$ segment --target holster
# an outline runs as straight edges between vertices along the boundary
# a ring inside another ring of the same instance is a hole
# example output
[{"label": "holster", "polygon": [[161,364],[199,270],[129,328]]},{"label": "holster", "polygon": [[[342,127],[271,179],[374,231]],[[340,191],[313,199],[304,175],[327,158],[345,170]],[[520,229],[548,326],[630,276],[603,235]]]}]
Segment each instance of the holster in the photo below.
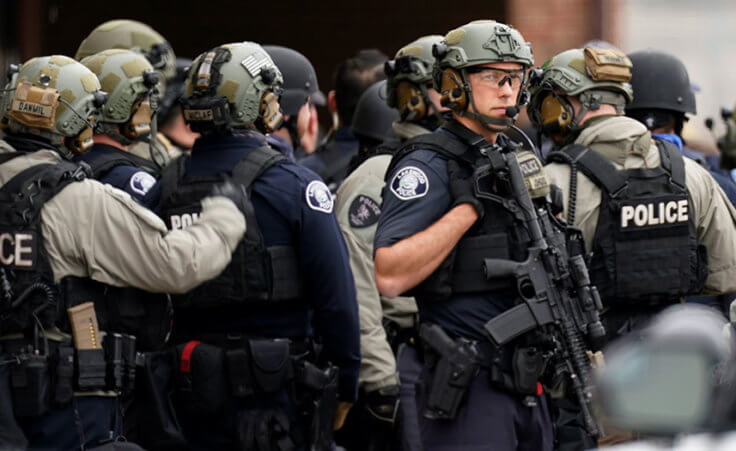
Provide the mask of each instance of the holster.
[{"label": "holster", "polygon": [[[425,336],[421,335],[423,340],[424,360],[433,369],[428,387],[427,401],[423,414],[425,418],[451,420],[455,418],[459,407],[464,398],[469,386],[477,375],[480,367],[479,356],[475,343],[469,340],[461,339],[453,340],[451,345],[440,345],[430,342]],[[446,335],[445,340],[450,340]]]},{"label": "holster", "polygon": [[178,370],[175,374],[175,383],[176,389],[174,401],[177,411],[182,411],[193,417],[221,415],[226,401],[228,385],[225,374],[225,355],[222,349],[216,346],[191,341],[176,347]]},{"label": "holster", "polygon": [[304,404],[307,408],[307,414],[311,414],[311,422],[309,430],[309,441],[312,450],[330,450],[333,442],[333,427],[337,403],[337,390],[338,368],[331,365],[324,369],[319,368],[307,361],[302,361],[297,372],[297,384],[303,386],[308,393]]},{"label": "holster", "polygon": [[491,363],[489,369],[489,380],[492,385],[503,390],[513,393],[523,395],[531,395],[535,396],[539,395],[539,386],[538,382],[545,369],[547,361],[542,352],[534,346],[516,346],[514,350],[509,367],[501,363],[501,359]]}]

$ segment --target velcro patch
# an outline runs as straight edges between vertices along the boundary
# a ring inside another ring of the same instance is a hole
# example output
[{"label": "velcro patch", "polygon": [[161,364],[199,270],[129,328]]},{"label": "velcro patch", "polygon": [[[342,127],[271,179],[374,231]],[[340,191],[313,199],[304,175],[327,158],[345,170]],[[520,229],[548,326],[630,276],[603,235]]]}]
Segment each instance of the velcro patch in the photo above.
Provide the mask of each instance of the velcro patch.
[{"label": "velcro patch", "polygon": [[214,117],[213,109],[185,109],[183,112],[184,118],[189,121],[212,121]]},{"label": "velcro patch", "polygon": [[658,198],[636,201],[626,201],[622,202],[619,210],[619,228],[622,232],[669,227],[680,226],[688,223],[689,219],[689,207],[688,200],[680,196],[667,196]]},{"label": "velcro patch", "polygon": [[412,166],[408,166],[398,170],[391,181],[390,188],[393,193],[401,200],[409,200],[423,197],[427,194],[429,187],[429,181],[425,173],[419,168]]},{"label": "velcro patch", "polygon": [[129,185],[131,190],[136,193],[142,196],[146,194],[155,184],[156,180],[153,176],[148,173],[143,171],[140,171],[133,174],[130,179]]},{"label": "velcro patch", "polygon": [[0,230],[0,267],[6,267],[16,270],[36,270],[39,242],[37,233],[33,231],[21,231],[4,228]]},{"label": "velcro patch", "polygon": [[331,193],[327,186],[321,181],[316,180],[309,183],[305,191],[305,195],[307,204],[311,209],[329,214],[333,211],[334,201]]},{"label": "velcro patch", "polygon": [[370,197],[362,195],[358,195],[352,202],[349,208],[348,215],[348,220],[351,227],[358,228],[363,228],[371,226],[377,222],[381,213],[380,205]]},{"label": "velcro patch", "polygon": [[269,64],[269,60],[265,54],[259,51],[254,52],[241,61],[241,65],[245,68],[252,77],[257,77],[260,73],[261,69],[265,66]]}]

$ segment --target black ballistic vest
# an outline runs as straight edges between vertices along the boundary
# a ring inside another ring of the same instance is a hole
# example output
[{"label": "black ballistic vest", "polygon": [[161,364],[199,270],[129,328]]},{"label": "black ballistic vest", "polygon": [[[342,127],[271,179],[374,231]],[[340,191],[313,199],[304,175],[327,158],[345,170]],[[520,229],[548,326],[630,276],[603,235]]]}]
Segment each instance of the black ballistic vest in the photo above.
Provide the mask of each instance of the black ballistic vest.
[{"label": "black ballistic vest", "polygon": [[[416,297],[419,302],[447,300],[456,294],[478,294],[515,290],[516,282],[513,278],[487,280],[482,270],[482,265],[485,258],[493,258],[523,261],[527,258],[530,240],[522,219],[506,208],[502,200],[511,196],[510,190],[503,181],[495,179],[494,175],[490,174],[489,178],[482,178],[481,183],[491,188],[496,200],[482,199],[485,212],[483,219],[470,228],[460,240],[457,245],[435,272],[416,287],[404,295]],[[478,136],[458,124],[451,121],[443,126],[459,136],[465,142],[441,133],[433,133],[422,135],[409,139],[398,149],[386,172],[387,184],[385,190],[390,184],[389,177],[397,164],[403,157],[416,150],[429,150],[456,160],[470,175],[477,164],[486,164],[478,160],[483,158],[473,140],[481,139],[476,144],[487,143]],[[508,138],[499,135],[500,140]]]},{"label": "black ballistic vest", "polygon": [[[207,308],[255,302],[288,301],[298,299],[302,293],[302,281],[295,248],[282,245],[266,247],[258,225],[252,202],[248,201],[239,206],[245,217],[247,227],[245,235],[233,253],[231,262],[219,276],[202,284],[186,294],[173,297],[175,307],[198,308]],[[226,181],[226,175],[199,177],[183,175],[187,157],[181,157],[166,167],[161,175],[162,190],[159,211],[169,229],[178,229],[186,227],[197,221],[201,210],[200,200],[210,195],[215,185]],[[268,147],[260,147],[249,152],[232,170],[232,181],[245,187],[250,198],[252,184],[266,169],[286,159],[282,154]]]},{"label": "black ballistic vest", "polygon": [[[685,182],[685,169],[682,154],[670,144],[656,139],[661,159],[661,166],[654,168],[643,168],[619,170],[603,156],[584,146],[573,144],[549,155],[548,161],[570,164],[573,174],[578,168],[602,190],[600,213],[592,245],[592,257],[589,265],[592,283],[597,286],[605,303],[609,306],[625,305],[645,307],[679,302],[684,295],[700,293],[707,277],[707,259],[705,246],[698,243],[692,208]],[[576,201],[571,192],[570,206]]]},{"label": "black ballistic vest", "polygon": [[[126,333],[136,335],[143,349],[162,345],[170,324],[168,319],[160,316],[171,312],[153,309],[145,295],[132,298],[121,298],[120,293],[124,288],[111,287],[87,278],[68,276],[55,284],[44,245],[41,230],[41,212],[43,205],[71,183],[85,179],[86,174],[80,166],[70,162],[63,161],[56,164],[43,164],[34,166],[19,173],[0,188],[0,278],[5,279],[0,281],[0,334],[19,333],[29,334],[35,323],[34,315],[44,327],[58,326],[64,331],[69,332],[66,308],[86,302],[93,301],[101,330]],[[0,155],[0,164],[24,154],[19,152]]]},{"label": "black ballistic vest", "polygon": [[91,177],[95,179],[100,179],[108,172],[118,166],[130,166],[135,167],[157,177],[159,173],[159,168],[152,162],[133,154],[110,146],[106,148],[107,152],[99,152],[91,153],[85,156],[84,161],[91,166],[92,173]]}]

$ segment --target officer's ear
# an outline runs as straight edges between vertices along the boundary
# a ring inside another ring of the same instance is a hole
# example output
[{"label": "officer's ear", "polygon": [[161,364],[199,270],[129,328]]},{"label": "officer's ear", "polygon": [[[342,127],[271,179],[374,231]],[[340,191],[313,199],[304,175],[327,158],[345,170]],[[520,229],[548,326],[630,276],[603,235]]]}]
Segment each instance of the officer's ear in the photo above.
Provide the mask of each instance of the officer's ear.
[{"label": "officer's ear", "polygon": [[327,100],[327,106],[330,113],[335,114],[337,113],[337,108],[336,91],[331,89],[328,93]]}]

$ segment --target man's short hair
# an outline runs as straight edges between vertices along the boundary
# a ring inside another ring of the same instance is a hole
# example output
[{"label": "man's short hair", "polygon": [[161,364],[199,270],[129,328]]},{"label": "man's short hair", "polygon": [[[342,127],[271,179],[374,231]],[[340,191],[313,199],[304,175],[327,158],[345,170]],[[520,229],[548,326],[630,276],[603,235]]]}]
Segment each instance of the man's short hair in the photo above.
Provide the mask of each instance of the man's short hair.
[{"label": "man's short hair", "polygon": [[365,90],[376,82],[384,79],[383,64],[389,59],[385,54],[376,49],[365,49],[359,51],[352,57],[344,61],[337,67],[334,78],[337,107],[339,117],[344,125],[351,125],[354,112],[361,95]]}]

